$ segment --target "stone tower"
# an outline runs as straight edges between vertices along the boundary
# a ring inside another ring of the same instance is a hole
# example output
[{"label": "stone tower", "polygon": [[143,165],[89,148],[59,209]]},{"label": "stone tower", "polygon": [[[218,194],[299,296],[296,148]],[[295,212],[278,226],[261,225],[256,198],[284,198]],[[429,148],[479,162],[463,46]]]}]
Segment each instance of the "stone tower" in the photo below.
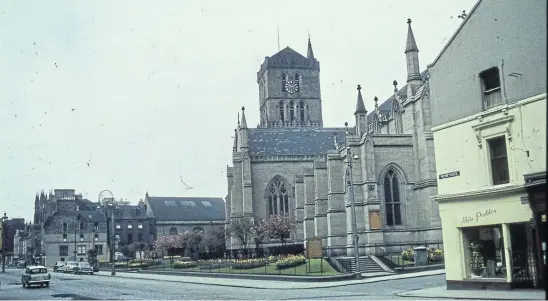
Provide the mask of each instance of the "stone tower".
[{"label": "stone tower", "polygon": [[288,47],[280,51],[271,57],[265,57],[265,60],[257,74],[257,82],[259,86],[260,128],[285,127],[322,127],[323,123],[319,73],[321,68],[314,56],[311,43],[309,37],[306,57]]}]

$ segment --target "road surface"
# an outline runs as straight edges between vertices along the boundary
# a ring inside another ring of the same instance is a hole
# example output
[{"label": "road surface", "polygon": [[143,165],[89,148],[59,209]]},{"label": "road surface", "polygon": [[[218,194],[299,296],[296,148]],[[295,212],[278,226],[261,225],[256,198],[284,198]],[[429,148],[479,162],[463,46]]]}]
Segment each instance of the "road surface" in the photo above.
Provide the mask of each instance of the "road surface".
[{"label": "road surface", "polygon": [[412,299],[394,296],[397,293],[430,287],[443,286],[445,282],[445,275],[439,275],[345,286],[328,288],[282,290],[278,289],[252,289],[198,284],[167,282],[149,280],[108,277],[93,275],[77,275],[52,273],[52,282],[49,288],[22,288],[20,281],[22,270],[16,269],[7,269],[5,274],[0,273],[0,300],[38,300],[88,300],[92,299],[105,300],[132,300],[157,299],[168,300],[172,299],[213,300],[299,300],[307,299],[328,300],[377,300]]}]

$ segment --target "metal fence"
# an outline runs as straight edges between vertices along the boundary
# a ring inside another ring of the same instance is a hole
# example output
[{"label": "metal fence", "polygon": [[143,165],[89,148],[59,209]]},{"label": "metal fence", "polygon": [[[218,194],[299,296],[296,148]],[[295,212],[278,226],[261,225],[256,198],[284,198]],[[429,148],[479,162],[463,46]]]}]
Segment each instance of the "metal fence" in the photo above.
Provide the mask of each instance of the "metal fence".
[{"label": "metal fence", "polygon": [[[309,276],[318,276],[339,275],[348,273],[348,268],[343,267],[337,257],[349,257],[353,250],[351,246],[329,247],[323,247],[323,258],[317,258],[309,259],[305,257],[305,250],[303,244],[292,244],[282,246],[228,250],[224,252],[189,254],[181,250],[173,252],[166,256],[157,256],[149,259],[120,261],[116,262],[116,271],[130,271],[135,270],[159,272],[184,272],[245,274],[268,275]],[[367,255],[373,255],[380,259],[384,264],[393,269],[403,269],[415,266],[412,250],[416,247],[428,247],[428,264],[443,264],[443,243],[439,241],[425,241],[420,243],[368,244],[359,248]],[[111,270],[111,263],[100,263],[100,270]]]}]

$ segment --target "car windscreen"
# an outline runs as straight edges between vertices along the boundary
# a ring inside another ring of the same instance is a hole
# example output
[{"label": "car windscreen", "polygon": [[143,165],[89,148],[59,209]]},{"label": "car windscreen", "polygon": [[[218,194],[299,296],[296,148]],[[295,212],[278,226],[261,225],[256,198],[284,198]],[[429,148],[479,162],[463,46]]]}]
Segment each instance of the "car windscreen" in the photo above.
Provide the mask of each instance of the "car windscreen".
[{"label": "car windscreen", "polygon": [[89,263],[86,262],[82,262],[78,264],[80,267],[90,267]]},{"label": "car windscreen", "polygon": [[47,269],[43,268],[32,268],[34,269],[30,269],[29,272],[31,274],[38,274],[47,273]]}]

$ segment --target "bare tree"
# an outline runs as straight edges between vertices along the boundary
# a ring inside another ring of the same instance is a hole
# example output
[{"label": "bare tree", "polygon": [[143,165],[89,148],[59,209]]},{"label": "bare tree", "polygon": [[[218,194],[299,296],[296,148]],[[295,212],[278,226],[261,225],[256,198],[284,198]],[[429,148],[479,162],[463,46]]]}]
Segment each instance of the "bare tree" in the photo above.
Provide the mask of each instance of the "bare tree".
[{"label": "bare tree", "polygon": [[244,249],[246,249],[249,241],[253,235],[254,224],[252,220],[244,217],[245,218],[240,218],[232,220],[228,228],[230,235],[238,239],[242,245]]}]

